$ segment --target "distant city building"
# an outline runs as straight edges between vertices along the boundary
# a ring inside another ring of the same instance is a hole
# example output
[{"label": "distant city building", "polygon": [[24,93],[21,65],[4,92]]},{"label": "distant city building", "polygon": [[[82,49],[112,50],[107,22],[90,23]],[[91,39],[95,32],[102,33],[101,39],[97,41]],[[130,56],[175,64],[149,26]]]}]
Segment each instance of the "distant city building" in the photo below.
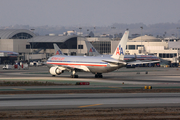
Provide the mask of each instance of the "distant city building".
[{"label": "distant city building", "polygon": [[131,38],[135,38],[141,36],[140,34],[131,34]]}]

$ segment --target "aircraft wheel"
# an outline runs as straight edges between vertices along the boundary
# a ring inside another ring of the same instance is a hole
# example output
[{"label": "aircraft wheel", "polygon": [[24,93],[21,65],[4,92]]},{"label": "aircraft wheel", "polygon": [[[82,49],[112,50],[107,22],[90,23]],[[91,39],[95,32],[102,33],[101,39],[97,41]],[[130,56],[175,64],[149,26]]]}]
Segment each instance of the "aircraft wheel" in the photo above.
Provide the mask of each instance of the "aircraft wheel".
[{"label": "aircraft wheel", "polygon": [[95,74],[95,78],[102,78],[103,77],[102,74]]},{"label": "aircraft wheel", "polygon": [[52,77],[55,77],[55,75],[52,75]]},{"label": "aircraft wheel", "polygon": [[71,75],[71,78],[78,78],[78,75]]}]

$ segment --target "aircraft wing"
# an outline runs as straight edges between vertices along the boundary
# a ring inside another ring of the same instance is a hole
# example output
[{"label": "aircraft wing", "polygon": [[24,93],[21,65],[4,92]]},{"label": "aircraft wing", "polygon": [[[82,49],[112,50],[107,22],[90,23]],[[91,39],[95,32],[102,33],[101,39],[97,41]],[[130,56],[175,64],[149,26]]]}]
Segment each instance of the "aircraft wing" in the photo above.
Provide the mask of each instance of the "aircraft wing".
[{"label": "aircraft wing", "polygon": [[117,65],[122,64],[126,65],[126,62],[118,60],[114,60],[116,59],[112,60],[103,60],[101,61],[105,62]]},{"label": "aircraft wing", "polygon": [[90,71],[86,66],[78,65],[80,66],[74,65],[60,65],[59,67],[60,69],[69,70],[76,70],[83,71],[87,72]]}]

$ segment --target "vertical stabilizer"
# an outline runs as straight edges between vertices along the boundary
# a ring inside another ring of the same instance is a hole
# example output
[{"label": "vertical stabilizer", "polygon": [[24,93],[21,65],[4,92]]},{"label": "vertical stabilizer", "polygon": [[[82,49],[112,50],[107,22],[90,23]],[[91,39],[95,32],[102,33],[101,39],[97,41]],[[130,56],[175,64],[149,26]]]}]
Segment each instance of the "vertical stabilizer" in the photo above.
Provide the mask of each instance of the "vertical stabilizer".
[{"label": "vertical stabilizer", "polygon": [[126,30],[122,38],[121,39],[121,40],[118,45],[117,48],[116,48],[114,53],[111,57],[118,60],[124,60],[124,58],[126,47],[127,42],[129,33],[128,29],[127,32]]},{"label": "vertical stabilizer", "polygon": [[91,56],[96,56],[100,55],[98,51],[97,53],[97,51],[92,45],[89,41],[85,41],[87,47],[87,51],[90,57]]},{"label": "vertical stabilizer", "polygon": [[57,44],[54,43],[54,45],[53,43],[55,51],[54,55],[64,55],[60,49],[57,45]]}]

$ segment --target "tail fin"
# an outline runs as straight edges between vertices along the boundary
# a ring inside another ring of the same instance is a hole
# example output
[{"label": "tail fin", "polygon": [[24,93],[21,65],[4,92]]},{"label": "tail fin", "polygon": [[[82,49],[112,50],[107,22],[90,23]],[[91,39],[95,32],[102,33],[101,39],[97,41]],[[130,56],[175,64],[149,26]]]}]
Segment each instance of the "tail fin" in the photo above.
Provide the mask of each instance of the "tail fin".
[{"label": "tail fin", "polygon": [[126,31],[125,32],[122,38],[117,47],[118,48],[116,48],[114,53],[111,57],[118,60],[124,60],[124,56],[126,48],[127,41],[128,39],[129,31],[128,30]]},{"label": "tail fin", "polygon": [[91,56],[96,56],[101,54],[97,52],[97,51],[92,45],[89,41],[85,41],[87,47],[87,51],[90,57]]},{"label": "tail fin", "polygon": [[55,53],[53,54],[58,55],[64,55],[60,49],[57,45],[57,44],[54,43],[53,46],[54,44]]}]

